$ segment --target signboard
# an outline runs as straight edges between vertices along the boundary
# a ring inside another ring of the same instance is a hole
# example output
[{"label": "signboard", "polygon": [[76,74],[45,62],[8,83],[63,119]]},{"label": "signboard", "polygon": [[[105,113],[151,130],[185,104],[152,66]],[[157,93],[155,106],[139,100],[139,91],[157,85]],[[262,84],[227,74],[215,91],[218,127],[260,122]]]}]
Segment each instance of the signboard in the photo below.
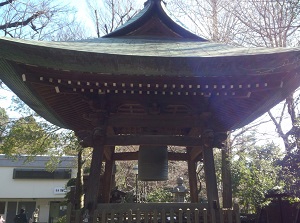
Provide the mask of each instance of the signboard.
[{"label": "signboard", "polygon": [[54,190],[54,194],[66,194],[67,191],[65,187],[55,187]]}]

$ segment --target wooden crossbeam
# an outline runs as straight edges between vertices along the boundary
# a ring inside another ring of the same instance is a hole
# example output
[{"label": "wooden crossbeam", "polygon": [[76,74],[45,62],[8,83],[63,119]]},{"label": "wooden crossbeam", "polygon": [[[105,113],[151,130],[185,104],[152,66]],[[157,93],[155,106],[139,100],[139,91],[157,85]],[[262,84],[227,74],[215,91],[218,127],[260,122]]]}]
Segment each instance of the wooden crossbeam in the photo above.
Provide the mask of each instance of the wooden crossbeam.
[{"label": "wooden crossbeam", "polygon": [[164,114],[150,116],[148,115],[116,115],[109,117],[108,122],[108,126],[120,127],[124,127],[128,126],[133,127],[145,127],[152,128],[166,126],[166,127],[183,128],[191,128],[196,127],[194,128],[201,126],[201,123],[209,117],[210,117],[210,113],[206,112],[207,113],[201,113],[203,114],[197,116],[187,115],[167,115],[169,114],[163,115]]},{"label": "wooden crossbeam", "polygon": [[[138,152],[122,152],[120,153],[114,153],[112,159],[116,161],[134,160],[138,160]],[[186,161],[190,158],[189,157],[187,153],[180,153],[168,152],[168,160],[179,161]]]},{"label": "wooden crossbeam", "polygon": [[114,147],[112,146],[105,146],[104,150],[104,154],[105,160],[111,160],[114,149]]},{"label": "wooden crossbeam", "polygon": [[[202,146],[202,142],[200,142],[196,147],[188,148],[189,152],[189,157],[190,155],[189,159],[192,161],[196,161],[199,157],[199,156],[202,152],[203,151]],[[202,130],[198,128],[192,128],[189,133],[189,136],[200,136]]]},{"label": "wooden crossbeam", "polygon": [[117,135],[115,136],[107,136],[104,144],[107,146],[115,146],[136,145],[165,145],[182,146],[186,146],[190,147],[199,146],[202,140],[198,137],[182,136],[175,136],[153,135]]},{"label": "wooden crossbeam", "polygon": [[190,160],[197,161],[198,161],[199,157],[199,156],[203,151],[203,147],[199,146],[191,148],[190,153],[189,151]]}]

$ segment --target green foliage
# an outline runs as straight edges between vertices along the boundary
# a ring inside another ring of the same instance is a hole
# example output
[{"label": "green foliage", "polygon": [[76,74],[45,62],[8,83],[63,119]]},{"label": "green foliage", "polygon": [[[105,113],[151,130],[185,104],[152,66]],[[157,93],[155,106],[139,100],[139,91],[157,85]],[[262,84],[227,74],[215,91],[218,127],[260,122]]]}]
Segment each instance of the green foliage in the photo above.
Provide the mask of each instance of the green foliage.
[{"label": "green foliage", "polygon": [[[3,138],[5,134],[7,126],[9,122],[9,119],[7,114],[5,110],[6,109],[0,108],[0,146],[3,140]],[[1,151],[1,146],[0,148],[0,153]]]},{"label": "green foliage", "polygon": [[67,219],[66,215],[63,216],[57,219],[57,223],[67,223]]},{"label": "green foliage", "polygon": [[[74,178],[70,178],[72,179],[69,179],[66,185],[66,187],[76,186],[76,180],[78,179]],[[67,200],[67,202],[70,202],[71,200],[72,192],[70,191],[68,191],[65,196],[65,197]]]},{"label": "green foliage", "polygon": [[76,178],[72,178],[70,179],[69,179],[66,185],[68,187],[77,185],[76,184]]},{"label": "green foliage", "polygon": [[[30,162],[33,161],[35,156],[44,154],[50,156],[50,160],[46,165],[47,170],[51,171],[55,170],[61,161],[61,156],[66,155],[77,155],[78,151],[82,149],[76,136],[72,131],[59,128],[44,120],[31,110],[21,100],[16,97],[15,96],[12,102],[12,107],[23,117],[16,119],[9,119],[6,114],[4,109],[0,110],[1,114],[0,119],[0,153],[6,154],[10,158],[18,159],[19,156],[23,155],[27,156],[26,162]],[[90,151],[87,151],[86,157],[89,157]],[[78,164],[74,163],[74,167]]]},{"label": "green foliage", "polygon": [[276,186],[283,186],[284,182],[280,179],[279,175],[281,167],[277,165],[278,160],[280,160],[282,155],[279,148],[272,143],[269,143],[263,146],[258,146],[254,144],[255,135],[252,134],[243,136],[238,139],[238,146],[235,147],[232,155],[232,166],[233,192],[235,197],[240,205],[242,212],[247,213],[254,213],[258,207],[264,204],[265,200],[265,195]]},{"label": "green foliage", "polygon": [[28,117],[21,118],[15,121],[10,123],[9,129],[5,136],[3,136],[3,142],[0,148],[1,152],[10,155],[15,155],[28,154],[32,155],[41,154],[45,154],[48,148],[52,148],[52,143],[53,137],[46,133],[46,132],[39,123],[37,123],[35,119],[31,116],[26,116]]},{"label": "green foliage", "polygon": [[295,121],[292,130],[292,134],[289,139],[290,142],[295,142],[293,143],[291,148],[287,150],[284,157],[279,163],[282,167],[281,177],[286,183],[285,187],[285,191],[292,195],[296,197],[300,197],[300,181],[299,183],[300,173],[299,169],[300,165],[300,118],[298,117]]},{"label": "green foliage", "polygon": [[157,188],[155,189],[149,193],[148,192],[147,198],[147,202],[171,202],[173,201],[173,197],[172,193],[167,189]]}]

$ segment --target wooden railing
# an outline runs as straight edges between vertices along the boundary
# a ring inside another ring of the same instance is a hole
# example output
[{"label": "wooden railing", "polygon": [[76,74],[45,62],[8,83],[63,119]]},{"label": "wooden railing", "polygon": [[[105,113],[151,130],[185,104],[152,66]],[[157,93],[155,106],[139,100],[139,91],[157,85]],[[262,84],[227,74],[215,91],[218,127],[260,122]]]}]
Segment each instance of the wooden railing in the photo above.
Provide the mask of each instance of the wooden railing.
[{"label": "wooden railing", "polygon": [[[88,223],[240,223],[239,211],[235,209],[230,209],[208,210],[207,204],[193,203],[124,203],[120,204],[99,204],[93,215],[89,219]],[[72,217],[69,218],[71,223],[82,223],[83,221],[82,216],[80,216],[79,212],[73,212]]]}]

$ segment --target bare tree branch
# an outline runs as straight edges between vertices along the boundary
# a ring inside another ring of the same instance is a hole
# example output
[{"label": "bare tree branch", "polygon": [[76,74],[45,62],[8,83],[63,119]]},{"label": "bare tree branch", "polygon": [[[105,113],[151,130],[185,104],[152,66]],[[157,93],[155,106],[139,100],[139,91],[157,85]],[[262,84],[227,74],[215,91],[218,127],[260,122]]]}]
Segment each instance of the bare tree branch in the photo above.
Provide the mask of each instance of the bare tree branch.
[{"label": "bare tree branch", "polygon": [[102,4],[99,4],[95,1],[90,0],[86,0],[86,2],[90,11],[90,16],[93,21],[98,38],[99,37],[104,34],[104,35],[110,33],[123,24],[134,15],[139,11],[136,9],[135,4],[136,0],[106,0],[102,1]]},{"label": "bare tree branch", "polygon": [[25,26],[32,22],[32,21],[44,13],[45,12],[39,11],[41,12],[38,12],[34,14],[25,20],[21,21],[14,22],[10,23],[7,23],[3,25],[0,25],[0,29],[6,29],[14,27],[23,26]]},{"label": "bare tree branch", "polygon": [[11,3],[16,0],[7,0],[9,1],[1,2],[0,3],[0,7]]}]

